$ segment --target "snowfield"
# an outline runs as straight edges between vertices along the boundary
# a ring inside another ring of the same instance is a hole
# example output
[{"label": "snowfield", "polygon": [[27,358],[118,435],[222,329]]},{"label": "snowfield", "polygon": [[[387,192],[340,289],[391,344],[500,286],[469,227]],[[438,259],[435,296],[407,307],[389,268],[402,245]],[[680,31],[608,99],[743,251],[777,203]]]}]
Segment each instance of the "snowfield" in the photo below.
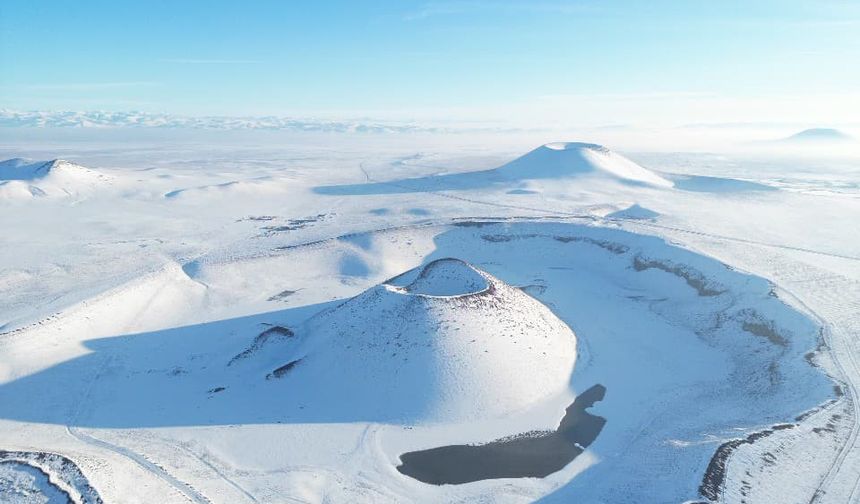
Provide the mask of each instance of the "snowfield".
[{"label": "snowfield", "polygon": [[[860,326],[860,177],[856,158],[784,155],[777,145],[755,153],[624,152],[587,142],[553,142],[536,148],[525,139],[491,143],[479,137],[336,132],[261,134],[257,143],[43,142],[31,139],[0,144],[0,253],[0,502],[223,503],[370,502],[852,502],[860,499],[860,366],[857,361]],[[407,468],[420,453],[449,457]],[[459,467],[484,464],[477,477],[461,476]],[[548,452],[554,458],[549,470],[533,466]]]}]

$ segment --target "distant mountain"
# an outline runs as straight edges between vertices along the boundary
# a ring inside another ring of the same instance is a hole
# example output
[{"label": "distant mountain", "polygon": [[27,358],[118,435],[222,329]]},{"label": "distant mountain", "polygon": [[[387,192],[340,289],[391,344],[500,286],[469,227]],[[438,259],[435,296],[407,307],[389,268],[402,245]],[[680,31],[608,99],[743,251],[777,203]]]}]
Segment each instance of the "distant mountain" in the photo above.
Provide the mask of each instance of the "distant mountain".
[{"label": "distant mountain", "polygon": [[674,182],[598,144],[578,142],[556,142],[542,145],[499,167],[485,170],[444,174],[382,182],[321,186],[314,189],[318,194],[337,195],[358,195],[402,193],[450,190],[474,190],[488,188],[506,188],[508,194],[526,194],[549,187],[574,189],[584,182],[595,182],[605,187],[624,185],[673,188]]},{"label": "distant mountain", "polygon": [[622,181],[658,186],[671,187],[672,182],[601,145],[578,142],[557,142],[543,145],[496,169],[495,172],[511,179],[563,178],[584,175],[602,176]]},{"label": "distant mountain", "polygon": [[487,170],[444,174],[382,182],[322,186],[314,188],[315,193],[332,195],[387,194],[451,190],[458,191],[491,188],[506,188],[508,194],[529,194],[547,187],[560,188],[572,188],[586,181],[596,182],[605,186],[622,184],[635,186],[672,187],[675,183],[667,178],[639,165],[601,145],[582,142],[556,142],[542,145],[501,166]]},{"label": "distant mountain", "polygon": [[782,140],[786,142],[797,143],[807,143],[842,142],[852,140],[852,137],[839,130],[830,128],[812,128],[801,131]]},{"label": "distant mountain", "polygon": [[323,132],[372,133],[403,132],[440,132],[446,129],[401,122],[381,122],[370,119],[343,120],[305,119],[271,116],[226,117],[218,116],[191,117],[165,114],[137,112],[63,111],[22,111],[0,110],[0,127],[30,127],[43,128],[47,127],[78,128],[176,128],[218,130],[277,130]]}]

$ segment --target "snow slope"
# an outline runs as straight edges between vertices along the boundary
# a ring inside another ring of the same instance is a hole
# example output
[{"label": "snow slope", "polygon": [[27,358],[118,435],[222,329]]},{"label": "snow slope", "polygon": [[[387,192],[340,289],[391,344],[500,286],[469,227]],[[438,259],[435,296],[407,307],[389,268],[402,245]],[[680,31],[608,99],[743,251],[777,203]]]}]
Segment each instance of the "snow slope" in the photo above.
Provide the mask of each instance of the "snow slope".
[{"label": "snow slope", "polygon": [[100,187],[111,183],[112,177],[64,160],[59,159],[43,162],[33,162],[19,158],[15,158],[0,162],[0,201],[7,200],[24,200],[42,197],[55,198],[59,197],[70,198],[77,198],[95,191]]},{"label": "snow slope", "polygon": [[500,167],[496,171],[508,178],[517,179],[564,178],[588,175],[607,177],[629,183],[637,183],[671,188],[672,182],[638,165],[632,161],[600,145],[580,142],[557,142],[546,144]]},{"label": "snow slope", "polygon": [[798,132],[783,140],[784,142],[795,143],[827,143],[851,141],[852,137],[839,130],[831,128],[812,128]]},{"label": "snow slope", "polygon": [[439,259],[410,274],[418,275],[411,283],[401,286],[395,283],[409,273],[367,291],[337,307],[311,318],[299,332],[303,346],[283,361],[295,364],[281,381],[310,418],[331,408],[346,409],[358,418],[391,421],[459,421],[498,417],[517,412],[566,390],[575,358],[575,338],[571,330],[537,300],[464,262],[454,259]]},{"label": "snow slope", "polygon": [[[511,195],[551,194],[566,198],[570,198],[583,191],[598,190],[609,192],[668,189],[674,185],[672,181],[600,145],[574,142],[558,142],[543,145],[507,163],[492,169],[449,173],[436,173],[422,177],[410,177],[399,179],[376,180],[366,167],[362,168],[365,179],[364,183],[316,187],[315,192],[326,195],[363,195],[425,192],[481,190],[485,195],[503,191],[505,200],[512,199]],[[423,168],[436,168],[431,165]]]}]

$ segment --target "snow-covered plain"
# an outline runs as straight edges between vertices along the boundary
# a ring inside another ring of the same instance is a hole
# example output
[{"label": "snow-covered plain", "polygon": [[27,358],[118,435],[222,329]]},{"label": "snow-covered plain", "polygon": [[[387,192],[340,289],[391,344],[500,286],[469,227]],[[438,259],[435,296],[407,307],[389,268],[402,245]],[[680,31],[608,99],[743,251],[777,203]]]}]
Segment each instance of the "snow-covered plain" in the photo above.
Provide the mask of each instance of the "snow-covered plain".
[{"label": "snow-covered plain", "polygon": [[[0,164],[0,446],[0,497],[30,494],[34,503],[58,487],[79,502],[142,502],[845,502],[860,498],[857,340],[860,330],[860,173],[856,159],[763,146],[758,152],[629,152],[588,142],[536,142],[530,136],[502,142],[464,135],[262,133],[239,142],[179,139],[137,142],[101,137],[58,141],[38,133],[0,144],[0,159],[29,158]],[[607,391],[588,411],[607,421],[593,443],[562,470],[543,478],[488,479],[460,485],[428,485],[398,472],[401,454],[448,445],[478,444],[557,428],[571,400],[596,384]]]}]

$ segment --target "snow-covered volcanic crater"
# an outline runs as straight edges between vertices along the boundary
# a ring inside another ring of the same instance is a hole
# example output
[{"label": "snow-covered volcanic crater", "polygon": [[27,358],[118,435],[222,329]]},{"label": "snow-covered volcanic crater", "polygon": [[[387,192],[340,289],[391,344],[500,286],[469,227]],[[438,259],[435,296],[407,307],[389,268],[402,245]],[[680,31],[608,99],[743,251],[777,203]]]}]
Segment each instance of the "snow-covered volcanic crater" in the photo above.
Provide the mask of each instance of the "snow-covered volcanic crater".
[{"label": "snow-covered volcanic crater", "polygon": [[504,416],[521,410],[567,389],[575,361],[576,345],[574,333],[539,301],[487,273],[457,259],[444,258],[402,274],[310,319],[298,332],[303,341],[290,358],[290,372],[281,378],[308,415],[334,407],[348,409],[360,418],[371,420],[437,420],[457,421]]}]

